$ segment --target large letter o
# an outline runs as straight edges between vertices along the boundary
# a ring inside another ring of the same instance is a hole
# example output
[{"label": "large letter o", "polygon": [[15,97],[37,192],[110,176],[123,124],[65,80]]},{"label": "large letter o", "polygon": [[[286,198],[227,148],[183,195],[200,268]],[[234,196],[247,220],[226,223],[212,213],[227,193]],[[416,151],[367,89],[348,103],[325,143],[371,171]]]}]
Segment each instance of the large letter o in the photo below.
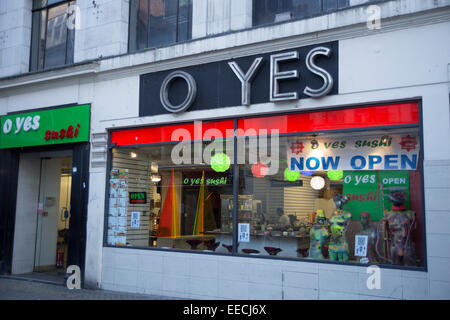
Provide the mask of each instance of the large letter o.
[{"label": "large letter o", "polygon": [[[197,91],[197,86],[194,78],[190,74],[183,71],[174,71],[167,76],[164,80],[161,86],[160,95],[160,99],[163,106],[166,110],[170,112],[175,113],[181,112],[187,110],[191,106],[194,101],[196,97]],[[181,78],[185,80],[188,86],[188,91],[187,95],[185,99],[181,104],[174,106],[169,100],[169,84],[176,78]]]}]

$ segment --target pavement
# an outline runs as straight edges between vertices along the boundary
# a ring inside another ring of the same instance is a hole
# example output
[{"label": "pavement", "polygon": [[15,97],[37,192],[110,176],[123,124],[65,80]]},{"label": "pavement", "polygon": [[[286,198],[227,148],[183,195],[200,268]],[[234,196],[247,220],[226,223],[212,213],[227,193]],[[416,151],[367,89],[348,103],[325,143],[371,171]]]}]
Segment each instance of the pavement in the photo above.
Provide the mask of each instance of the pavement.
[{"label": "pavement", "polygon": [[0,277],[0,300],[177,300],[180,298],[152,295],[136,294],[110,291],[104,290],[75,289],[71,290],[60,284],[56,284],[45,282],[22,279],[16,279],[5,277]]}]

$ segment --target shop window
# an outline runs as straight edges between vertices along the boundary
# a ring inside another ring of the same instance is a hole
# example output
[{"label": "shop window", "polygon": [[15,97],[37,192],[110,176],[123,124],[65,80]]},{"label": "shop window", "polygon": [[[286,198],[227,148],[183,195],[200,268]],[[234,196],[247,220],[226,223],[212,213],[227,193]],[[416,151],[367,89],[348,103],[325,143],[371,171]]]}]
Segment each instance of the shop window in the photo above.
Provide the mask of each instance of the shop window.
[{"label": "shop window", "polygon": [[74,43],[75,29],[72,25],[73,18],[72,15],[77,11],[71,10],[77,1],[37,0],[33,0],[32,27],[31,48],[30,61],[30,71],[34,71],[62,66],[73,63],[74,55]]},{"label": "shop window", "polygon": [[[422,236],[422,204],[419,155],[419,136],[418,129],[402,130],[372,131],[361,133],[299,135],[279,138],[279,163],[275,173],[269,175],[267,166],[264,162],[239,165],[239,198],[238,223],[248,229],[250,235],[246,241],[239,244],[242,251],[259,255],[271,255],[279,257],[350,262],[389,264],[408,266],[423,266],[423,243],[416,240]],[[246,154],[252,151],[247,144]]]},{"label": "shop window", "polygon": [[[375,264],[417,267],[424,267],[424,229],[422,171],[422,151],[419,122],[419,110],[416,102],[383,106],[354,108],[274,116],[269,116],[205,123],[199,130],[192,124],[113,131],[111,135],[112,149],[109,195],[108,224],[106,239],[107,245],[172,249],[214,253],[260,256],[269,256],[276,259],[331,261],[344,263]],[[179,130],[187,133],[187,139],[172,139]],[[197,139],[200,131],[203,141]],[[206,133],[215,130],[213,135]]]},{"label": "shop window", "polygon": [[253,0],[253,25],[255,26],[268,24],[285,21],[293,19],[301,19],[319,15],[360,4],[368,4],[374,0],[356,1],[356,2],[348,0]]},{"label": "shop window", "polygon": [[131,52],[139,50],[167,45],[186,40],[191,39],[192,31],[192,0],[130,0],[130,7],[129,44],[129,51]]},{"label": "shop window", "polygon": [[[128,148],[112,149],[112,168],[110,178],[109,219],[107,242],[110,245],[166,248],[188,250],[204,250],[212,252],[230,252],[227,248],[231,248],[232,240],[216,242],[216,234],[222,232],[231,234],[233,227],[232,211],[233,193],[233,169],[229,162],[222,169],[200,163],[177,165],[175,158],[179,156],[178,144],[136,148]],[[225,140],[217,154],[225,155],[226,151]],[[189,143],[182,148],[190,148],[193,152],[188,154],[194,159],[194,146]],[[204,149],[200,143],[200,150]],[[187,154],[181,154],[186,158]]]}]

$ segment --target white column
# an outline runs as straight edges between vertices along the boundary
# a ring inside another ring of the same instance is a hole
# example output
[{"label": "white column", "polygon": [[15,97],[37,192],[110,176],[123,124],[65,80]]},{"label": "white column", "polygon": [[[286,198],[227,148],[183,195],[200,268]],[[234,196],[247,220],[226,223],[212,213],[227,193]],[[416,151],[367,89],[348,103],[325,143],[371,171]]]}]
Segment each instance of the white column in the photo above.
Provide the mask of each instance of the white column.
[{"label": "white column", "polygon": [[75,39],[75,46],[74,61],[77,62],[126,53],[128,49],[128,30],[129,8],[129,0],[78,0],[77,3],[80,9],[80,29],[76,30]]},{"label": "white column", "polygon": [[28,72],[29,68],[29,60],[31,37],[31,9],[32,1],[28,0],[0,0],[0,77],[4,77],[18,74]]}]

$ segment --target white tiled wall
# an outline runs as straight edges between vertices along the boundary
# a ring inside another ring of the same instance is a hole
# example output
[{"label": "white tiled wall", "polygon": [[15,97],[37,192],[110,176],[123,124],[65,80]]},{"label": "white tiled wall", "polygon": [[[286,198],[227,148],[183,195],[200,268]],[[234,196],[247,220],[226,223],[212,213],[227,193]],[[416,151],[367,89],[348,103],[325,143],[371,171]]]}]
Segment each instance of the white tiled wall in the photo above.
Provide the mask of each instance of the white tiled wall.
[{"label": "white tiled wall", "polygon": [[381,269],[381,288],[371,290],[365,285],[369,276],[364,267],[359,267],[291,261],[282,261],[241,257],[214,256],[174,252],[113,248],[103,248],[103,259],[102,288],[112,290],[135,292],[191,299],[251,299],[265,300],[332,299],[445,299],[450,297],[450,283],[430,280],[429,273],[424,272],[387,269]]},{"label": "white tiled wall", "polygon": [[29,70],[29,56],[31,36],[31,0],[0,0],[0,77],[4,77],[26,72]]}]

